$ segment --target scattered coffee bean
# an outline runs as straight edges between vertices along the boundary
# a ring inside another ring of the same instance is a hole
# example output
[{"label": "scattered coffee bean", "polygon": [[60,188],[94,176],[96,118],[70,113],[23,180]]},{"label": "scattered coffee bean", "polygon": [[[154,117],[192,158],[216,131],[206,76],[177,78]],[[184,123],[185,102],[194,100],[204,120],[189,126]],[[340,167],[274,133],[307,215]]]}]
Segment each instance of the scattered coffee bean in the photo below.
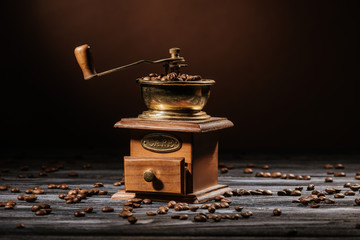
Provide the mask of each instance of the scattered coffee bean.
[{"label": "scattered coffee bean", "polygon": [[331,169],[335,167],[331,164],[325,164],[324,167],[326,169]]},{"label": "scattered coffee bean", "polygon": [[313,203],[309,206],[312,208],[319,208],[320,206],[320,205],[316,203]]},{"label": "scattered coffee bean", "polygon": [[242,206],[235,206],[234,208],[237,212],[241,212],[242,211],[244,207]]},{"label": "scattered coffee bean", "polygon": [[198,214],[199,215],[194,216],[194,221],[197,222],[206,222],[207,220],[206,216]]},{"label": "scattered coffee bean", "polygon": [[250,168],[244,168],[243,171],[244,173],[249,174],[253,173],[253,170]]},{"label": "scattered coffee bean", "polygon": [[192,206],[188,209],[190,209],[190,211],[195,212],[200,208],[197,206]]},{"label": "scattered coffee bean", "polygon": [[131,216],[127,218],[128,222],[131,224],[135,224],[137,222],[137,218],[135,216]]},{"label": "scattered coffee bean", "polygon": [[345,192],[344,195],[347,196],[353,196],[357,193],[353,192],[355,191],[349,190]]},{"label": "scattered coffee bean", "polygon": [[133,215],[132,212],[128,211],[123,211],[119,213],[119,216],[123,218],[127,218],[132,216]]},{"label": "scattered coffee bean", "polygon": [[155,212],[149,211],[145,213],[149,216],[155,216],[157,214]]},{"label": "scattered coffee bean", "polygon": [[57,187],[57,185],[53,184],[49,184],[47,188],[50,189],[56,189]]},{"label": "scattered coffee bean", "polygon": [[233,169],[235,167],[231,164],[228,164],[224,166],[229,169]]},{"label": "scattered coffee bean", "polygon": [[349,186],[351,190],[356,191],[358,191],[360,188],[360,184],[352,184]]},{"label": "scattered coffee bean", "polygon": [[295,187],[295,190],[302,191],[303,189],[303,187],[301,186],[297,187]]},{"label": "scattered coffee bean", "polygon": [[174,200],[168,202],[168,207],[171,208],[175,208],[173,207],[177,204],[176,201],[172,201]]},{"label": "scattered coffee bean", "polygon": [[269,165],[264,165],[260,168],[265,169],[269,169]]},{"label": "scattered coffee bean", "polygon": [[102,210],[102,212],[113,212],[114,210],[114,208],[110,207],[103,207]]},{"label": "scattered coffee bean", "polygon": [[314,190],[315,186],[314,184],[309,184],[307,188],[307,191]]},{"label": "scattered coffee bean", "polygon": [[335,169],[344,169],[344,165],[340,163],[335,165]]},{"label": "scattered coffee bean", "polygon": [[225,168],[221,168],[220,171],[222,174],[229,172],[228,171],[228,169],[224,167]]},{"label": "scattered coffee bean", "polygon": [[231,220],[236,220],[240,218],[240,215],[236,213],[233,213],[230,217]]},{"label": "scattered coffee bean", "polygon": [[85,208],[84,211],[84,212],[88,213],[92,213],[93,212],[93,208],[91,207],[87,207],[89,208]]},{"label": "scattered coffee bean", "polygon": [[264,172],[263,175],[263,177],[267,178],[271,177],[271,173],[269,172]]},{"label": "scattered coffee bean", "polygon": [[8,204],[7,203],[4,207],[4,209],[9,210],[14,208],[14,205]]},{"label": "scattered coffee bean", "polygon": [[273,192],[270,190],[265,190],[261,193],[264,195],[273,195]]},{"label": "scattered coffee bean", "polygon": [[334,198],[344,198],[345,196],[345,195],[340,193],[336,193],[334,196]]},{"label": "scattered coffee bean", "polygon": [[167,208],[163,206],[164,207],[159,207],[157,211],[158,214],[166,214],[168,212],[168,208]]},{"label": "scattered coffee bean", "polygon": [[248,163],[246,166],[246,167],[251,168],[255,167],[254,163]]},{"label": "scattered coffee bean", "polygon": [[246,212],[242,212],[240,213],[243,218],[248,218],[254,214],[250,211],[244,211]]},{"label": "scattered coffee bean", "polygon": [[76,211],[75,213],[74,211],[74,216],[77,217],[85,217],[85,212],[83,211]]},{"label": "scattered coffee bean", "polygon": [[188,215],[187,214],[183,214],[179,216],[179,220],[187,220],[188,219]]},{"label": "scattered coffee bean", "polygon": [[224,194],[225,197],[232,197],[233,196],[233,192],[231,191],[226,191]]},{"label": "scattered coffee bean", "polygon": [[271,175],[272,178],[280,178],[282,174],[281,172],[273,172]]},{"label": "scattered coffee bean", "polygon": [[325,191],[326,192],[329,194],[335,194],[335,189],[331,188],[326,188]]},{"label": "scattered coffee bean", "polygon": [[329,204],[333,204],[336,202],[334,200],[327,198],[324,200],[324,203]]},{"label": "scattered coffee bean", "polygon": [[105,186],[102,184],[104,183],[99,182],[96,183],[92,185],[94,186],[92,187],[97,188]]},{"label": "scattered coffee bean", "polygon": [[116,181],[118,182],[114,182],[113,185],[114,186],[120,186],[124,184],[120,181]]},{"label": "scattered coffee bean", "polygon": [[333,175],[334,173],[334,171],[332,170],[330,170],[328,171],[327,172],[328,175]]},{"label": "scattered coffee bean", "polygon": [[298,190],[294,190],[289,194],[292,196],[301,196],[301,192]]},{"label": "scattered coffee bean", "polygon": [[226,198],[222,195],[219,195],[215,196],[214,200],[217,201],[221,201],[221,199]]},{"label": "scattered coffee bean", "polygon": [[13,193],[19,193],[20,191],[20,189],[16,187],[12,188],[10,191]]},{"label": "scattered coffee bean", "polygon": [[344,177],[347,175],[343,172],[336,172],[335,174],[334,172],[334,177]]},{"label": "scattered coffee bean", "polygon": [[255,177],[263,177],[264,173],[262,172],[256,172]]},{"label": "scattered coffee bean", "polygon": [[297,180],[303,180],[303,176],[299,175],[296,175],[295,178]]},{"label": "scattered coffee bean", "polygon": [[23,195],[18,195],[17,199],[20,200],[25,200],[25,197],[27,196]]},{"label": "scattered coffee bean", "polygon": [[25,175],[23,174],[18,174],[17,177],[20,178],[25,178]]},{"label": "scattered coffee bean", "polygon": [[108,193],[108,191],[106,190],[102,190],[100,191],[99,191],[98,195],[107,195]]},{"label": "scattered coffee bean", "polygon": [[37,199],[38,198],[34,195],[29,195],[31,196],[27,196],[23,199],[27,202],[35,202]]},{"label": "scattered coffee bean", "polygon": [[288,179],[295,179],[296,177],[294,174],[288,173],[287,176]]},{"label": "scattered coffee bean", "polygon": [[275,216],[279,216],[283,213],[282,212],[279,208],[275,208],[273,211],[273,215]]},{"label": "scattered coffee bean", "polygon": [[221,202],[220,205],[221,208],[229,208],[229,204],[226,202]]},{"label": "scattered coffee bean", "polygon": [[123,209],[125,211],[133,211],[133,208],[130,206],[123,206],[122,210]]},{"label": "scattered coffee bean", "polygon": [[36,210],[35,215],[41,216],[42,215],[46,215],[47,213],[48,212],[44,209],[41,209],[37,211]]},{"label": "scattered coffee bean", "polygon": [[143,202],[145,204],[151,204],[152,202],[152,200],[150,199],[144,199]]},{"label": "scattered coffee bean", "polygon": [[35,189],[31,192],[34,194],[43,194],[46,192],[42,189]]},{"label": "scattered coffee bean", "polygon": [[326,177],[325,180],[325,182],[333,182],[333,179],[330,177]]},{"label": "scattered coffee bean", "polygon": [[360,180],[360,175],[356,175],[354,178],[357,180]]},{"label": "scattered coffee bean", "polygon": [[278,191],[277,194],[279,196],[286,196],[287,195],[285,191]]},{"label": "scattered coffee bean", "polygon": [[216,210],[217,209],[213,206],[210,206],[208,209],[209,214],[210,213],[214,213]]},{"label": "scattered coffee bean", "polygon": [[360,205],[360,199],[358,198],[357,197],[354,201],[356,205]]}]

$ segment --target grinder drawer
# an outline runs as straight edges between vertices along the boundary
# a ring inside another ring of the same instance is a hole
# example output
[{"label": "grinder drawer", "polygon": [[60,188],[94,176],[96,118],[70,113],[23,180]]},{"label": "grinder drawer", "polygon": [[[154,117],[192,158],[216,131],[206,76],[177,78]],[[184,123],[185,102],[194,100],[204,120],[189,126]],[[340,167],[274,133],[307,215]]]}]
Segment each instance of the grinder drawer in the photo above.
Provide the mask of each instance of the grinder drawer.
[{"label": "grinder drawer", "polygon": [[174,157],[144,157],[124,156],[124,165],[125,187],[126,191],[133,192],[159,192],[168,193],[185,194],[184,158]]}]

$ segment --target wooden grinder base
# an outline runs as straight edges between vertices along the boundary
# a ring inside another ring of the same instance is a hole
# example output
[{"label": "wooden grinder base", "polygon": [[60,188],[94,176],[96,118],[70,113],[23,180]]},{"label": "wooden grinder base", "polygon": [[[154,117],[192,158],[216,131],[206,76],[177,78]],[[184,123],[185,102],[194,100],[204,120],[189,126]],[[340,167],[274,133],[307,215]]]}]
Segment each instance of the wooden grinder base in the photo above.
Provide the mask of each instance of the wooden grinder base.
[{"label": "wooden grinder base", "polygon": [[[125,186],[125,190],[120,190],[112,196],[112,199],[124,200],[134,198],[149,198],[156,201],[167,201],[172,200],[191,203],[200,203],[214,198],[215,196],[231,190],[227,185],[218,185],[218,141],[217,132],[222,129],[232,127],[233,123],[225,118],[213,117],[207,120],[191,121],[149,120],[134,118],[125,118],[115,124],[114,128],[122,128],[131,129],[130,152],[130,156],[124,157],[124,166]],[[154,134],[173,136],[181,142],[181,148],[168,152],[160,152],[155,150],[146,148],[143,144],[145,138]],[[145,181],[143,176],[144,170],[152,169],[156,177],[158,177],[161,187],[156,187],[155,182],[150,183]]]}]

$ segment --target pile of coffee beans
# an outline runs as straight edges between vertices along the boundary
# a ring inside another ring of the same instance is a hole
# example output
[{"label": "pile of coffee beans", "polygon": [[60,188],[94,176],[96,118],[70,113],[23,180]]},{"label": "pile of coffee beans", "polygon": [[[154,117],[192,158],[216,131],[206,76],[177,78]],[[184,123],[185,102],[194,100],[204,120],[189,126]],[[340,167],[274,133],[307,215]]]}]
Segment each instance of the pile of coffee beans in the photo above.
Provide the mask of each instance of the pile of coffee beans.
[{"label": "pile of coffee beans", "polygon": [[160,81],[164,82],[171,81],[201,81],[202,79],[200,75],[196,75],[182,74],[174,72],[172,72],[165,75],[163,74],[151,73],[147,76],[141,78],[142,80],[147,81]]},{"label": "pile of coffee beans", "polygon": [[72,190],[69,190],[67,194],[63,193],[61,193],[57,196],[61,199],[64,199],[66,202],[66,204],[75,204],[81,202],[82,199],[85,199],[94,195],[107,195],[109,191],[103,190],[94,189],[88,190],[80,188],[76,188]]},{"label": "pile of coffee beans", "polygon": [[17,199],[22,201],[31,202],[35,202],[37,200],[37,196],[33,194],[27,196],[25,195],[20,194],[22,195],[18,195]]}]

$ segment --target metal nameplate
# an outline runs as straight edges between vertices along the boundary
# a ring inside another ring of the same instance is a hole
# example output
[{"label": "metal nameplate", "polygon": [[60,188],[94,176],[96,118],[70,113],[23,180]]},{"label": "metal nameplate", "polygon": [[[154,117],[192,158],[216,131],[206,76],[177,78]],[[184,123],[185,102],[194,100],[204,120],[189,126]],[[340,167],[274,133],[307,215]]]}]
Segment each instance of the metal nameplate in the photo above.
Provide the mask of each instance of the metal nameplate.
[{"label": "metal nameplate", "polygon": [[179,150],[182,146],[181,141],[175,136],[170,134],[164,133],[152,133],[144,136],[141,141],[141,145],[146,149],[150,151],[161,153],[173,152]]}]

